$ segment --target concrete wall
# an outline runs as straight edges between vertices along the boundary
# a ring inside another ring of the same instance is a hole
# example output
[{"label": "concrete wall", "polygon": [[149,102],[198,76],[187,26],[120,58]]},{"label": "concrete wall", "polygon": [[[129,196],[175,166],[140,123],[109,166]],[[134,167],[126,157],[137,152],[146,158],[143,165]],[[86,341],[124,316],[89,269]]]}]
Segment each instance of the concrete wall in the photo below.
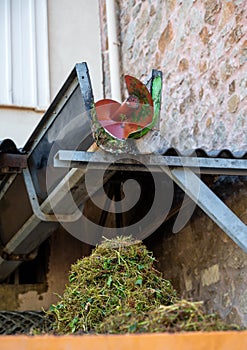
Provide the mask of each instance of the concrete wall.
[{"label": "concrete wall", "polygon": [[[99,22],[98,7],[98,1],[74,0],[72,4],[70,0],[47,0],[48,8],[49,61],[50,79],[50,94],[51,100],[53,99],[70,72],[76,63],[84,61],[88,63],[90,71],[95,99],[100,99],[102,96],[102,83]],[[18,147],[22,147],[41,118],[44,112],[33,109],[25,109],[14,106],[15,108],[0,107],[0,140],[6,138],[10,138],[14,140]]]}]

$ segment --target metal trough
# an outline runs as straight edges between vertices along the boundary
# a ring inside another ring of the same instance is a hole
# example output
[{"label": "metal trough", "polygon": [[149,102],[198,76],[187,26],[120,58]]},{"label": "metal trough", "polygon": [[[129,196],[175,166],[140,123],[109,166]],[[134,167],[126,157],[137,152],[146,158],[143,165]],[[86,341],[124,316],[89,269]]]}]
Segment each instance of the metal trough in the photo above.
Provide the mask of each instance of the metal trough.
[{"label": "metal trough", "polygon": [[[25,171],[21,173],[7,174],[1,177],[0,186],[0,241],[1,245],[0,258],[0,281],[4,280],[23,260],[27,260],[33,252],[59,225],[55,218],[51,222],[43,221],[34,214],[30,199],[34,201],[33,205],[40,206],[43,213],[50,211],[47,199],[46,178],[46,172],[48,168],[52,175],[49,181],[50,190],[55,189],[64,176],[62,170],[53,168],[53,164],[49,160],[49,156],[56,152],[60,146],[64,149],[73,150],[87,150],[94,141],[91,135],[91,129],[88,116],[92,107],[93,97],[88,69],[86,63],[81,63],[76,65],[54,100],[22,150],[27,155],[27,169],[26,174],[30,175],[30,179],[38,198],[29,198],[24,178]],[[81,178],[78,176],[74,179],[75,183]]]}]

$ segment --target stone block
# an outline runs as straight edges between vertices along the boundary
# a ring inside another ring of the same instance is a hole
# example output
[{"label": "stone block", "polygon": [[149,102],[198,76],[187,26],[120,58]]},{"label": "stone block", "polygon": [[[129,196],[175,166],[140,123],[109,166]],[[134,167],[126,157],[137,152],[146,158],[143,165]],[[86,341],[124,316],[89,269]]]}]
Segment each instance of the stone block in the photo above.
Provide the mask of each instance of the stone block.
[{"label": "stone block", "polygon": [[173,30],[172,23],[169,21],[167,25],[162,33],[158,42],[158,47],[161,53],[164,54],[165,51],[168,46],[172,40],[173,38]]}]

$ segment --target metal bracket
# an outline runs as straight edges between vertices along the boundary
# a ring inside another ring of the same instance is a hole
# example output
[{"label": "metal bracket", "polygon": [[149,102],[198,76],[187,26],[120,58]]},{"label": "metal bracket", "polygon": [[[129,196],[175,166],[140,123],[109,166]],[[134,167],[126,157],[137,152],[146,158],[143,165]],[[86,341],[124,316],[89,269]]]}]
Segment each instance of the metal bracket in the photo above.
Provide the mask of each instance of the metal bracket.
[{"label": "metal bracket", "polygon": [[247,227],[210,189],[195,173],[214,174],[241,175],[247,175],[247,159],[241,159],[204,158],[188,157],[180,157],[153,155],[146,155],[130,156],[126,154],[126,159],[122,154],[120,158],[118,155],[102,153],[98,152],[97,154],[88,152],[76,151],[64,151],[60,150],[54,157],[54,167],[85,168],[90,162],[90,169],[99,169],[108,164],[110,169],[119,170],[147,171],[146,167],[139,165],[141,163],[156,171],[164,171],[192,200],[221,228],[241,249],[247,253]]},{"label": "metal bracket", "polygon": [[214,192],[210,190],[208,186],[195,174],[189,169],[181,169],[177,168],[167,171],[167,168],[162,168],[180,188],[203,210],[225,233],[244,251],[247,253],[247,227],[219,198]]},{"label": "metal bracket", "polygon": [[24,180],[27,190],[28,195],[33,212],[39,219],[43,221],[54,222],[72,222],[76,221],[80,218],[82,214],[80,210],[78,209],[73,213],[68,215],[62,214],[50,214],[44,213],[41,209],[36,193],[35,188],[33,184],[32,178],[28,168],[24,169],[23,170],[23,174]]}]

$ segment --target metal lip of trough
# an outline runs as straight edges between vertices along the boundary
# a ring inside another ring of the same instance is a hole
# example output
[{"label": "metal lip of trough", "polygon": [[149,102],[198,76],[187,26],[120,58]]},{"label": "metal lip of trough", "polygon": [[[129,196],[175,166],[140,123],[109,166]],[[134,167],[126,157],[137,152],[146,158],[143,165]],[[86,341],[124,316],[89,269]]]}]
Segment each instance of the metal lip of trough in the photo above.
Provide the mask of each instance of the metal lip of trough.
[{"label": "metal lip of trough", "polygon": [[85,335],[81,336],[77,335],[55,336],[44,335],[38,336],[27,336],[23,335],[5,336],[1,336],[1,350],[13,350],[17,348],[20,350],[63,350],[67,349],[74,350],[84,348],[82,349],[99,350],[97,349],[106,350],[114,349],[125,350],[129,349],[142,350],[165,350],[163,349],[172,350],[233,350],[245,350],[247,347],[247,331],[221,331],[217,332],[201,332],[169,333],[156,333],[116,335]]}]

